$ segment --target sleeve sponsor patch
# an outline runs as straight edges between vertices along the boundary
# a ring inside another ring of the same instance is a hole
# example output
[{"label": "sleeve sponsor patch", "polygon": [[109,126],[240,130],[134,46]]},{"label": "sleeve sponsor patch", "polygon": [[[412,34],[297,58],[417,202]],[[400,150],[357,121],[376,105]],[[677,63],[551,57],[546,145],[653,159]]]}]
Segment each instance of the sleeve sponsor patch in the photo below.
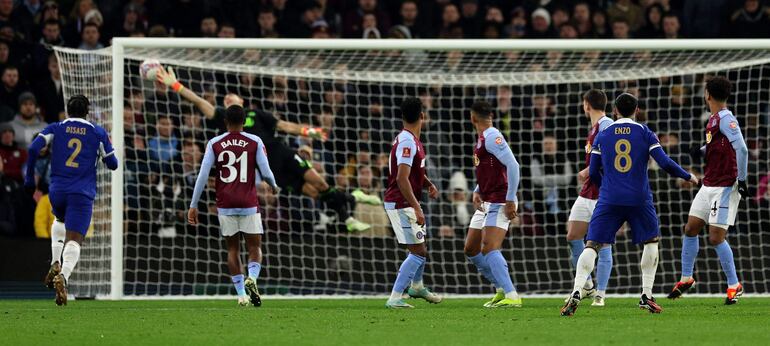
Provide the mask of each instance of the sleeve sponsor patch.
[{"label": "sleeve sponsor patch", "polygon": [[498,137],[495,139],[495,143],[498,145],[502,145],[503,141],[502,137]]},{"label": "sleeve sponsor patch", "polygon": [[405,147],[404,149],[403,147],[402,156],[404,158],[410,158],[411,156],[411,148],[407,147]]},{"label": "sleeve sponsor patch", "polygon": [[734,130],[738,128],[737,122],[733,121],[731,121],[729,125],[730,128]]}]

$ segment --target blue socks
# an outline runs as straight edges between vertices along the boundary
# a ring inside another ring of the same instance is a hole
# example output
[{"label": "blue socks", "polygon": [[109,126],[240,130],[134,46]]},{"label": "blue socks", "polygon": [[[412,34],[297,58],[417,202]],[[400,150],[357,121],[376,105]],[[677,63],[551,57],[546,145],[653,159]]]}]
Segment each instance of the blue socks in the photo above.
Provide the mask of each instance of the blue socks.
[{"label": "blue socks", "polygon": [[600,291],[606,291],[611,273],[613,264],[612,250],[612,246],[606,246],[599,250],[598,254],[598,259],[596,268],[597,282],[597,289]]},{"label": "blue socks", "polygon": [[256,281],[258,279],[261,269],[261,264],[258,262],[249,262],[248,265],[248,274],[249,278],[251,278]]},{"label": "blue socks", "polygon": [[423,280],[423,274],[425,266],[426,261],[423,261],[422,263],[415,272],[413,277],[412,279],[412,283],[419,283],[421,284]]},{"label": "blue socks", "polygon": [[232,276],[232,281],[236,289],[238,296],[245,296],[246,294],[244,282],[244,275],[240,274]]},{"label": "blue socks", "polygon": [[494,250],[485,255],[486,262],[495,280],[500,286],[506,294],[513,292],[515,292],[515,288],[512,282],[510,274],[508,270],[508,265],[500,250]]},{"label": "blue socks", "polygon": [[[699,242],[700,240],[698,236],[694,236],[692,237],[685,235],[683,239],[681,258],[682,266],[682,277],[687,278],[692,277],[694,268],[695,261],[699,251]],[[730,259],[732,263],[732,253],[730,250]],[[721,253],[719,258],[722,258]],[[729,245],[728,248],[729,251]]]},{"label": "blue socks", "polygon": [[421,276],[423,271],[419,269],[424,266],[426,259],[423,257],[416,255],[410,253],[401,265],[392,290],[392,297],[397,294],[400,296],[409,285],[414,278],[416,273],[419,271]]},{"label": "blue socks", "polygon": [[486,261],[485,256],[481,253],[471,257],[468,257],[471,262],[475,265],[480,273],[489,281],[496,287],[499,287]]},{"label": "blue socks", "polygon": [[[582,239],[569,241],[570,246],[572,255],[571,261],[573,268],[577,268],[577,262],[585,247],[584,241]],[[587,278],[587,282],[591,282],[591,275],[589,274]]]},{"label": "blue socks", "polygon": [[717,253],[720,260],[723,271],[726,276],[728,285],[733,286],[738,284],[738,280],[734,260],[733,253],[727,241],[725,241],[714,247]]}]

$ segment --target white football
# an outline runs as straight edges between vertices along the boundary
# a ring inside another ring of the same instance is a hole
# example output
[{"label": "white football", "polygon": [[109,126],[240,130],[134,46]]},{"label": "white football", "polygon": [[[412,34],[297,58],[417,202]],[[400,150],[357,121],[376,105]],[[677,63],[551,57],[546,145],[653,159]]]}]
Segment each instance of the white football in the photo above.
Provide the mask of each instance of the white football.
[{"label": "white football", "polygon": [[152,59],[147,59],[140,64],[139,71],[141,77],[146,80],[150,80],[154,81],[156,79],[157,71],[163,67],[158,60]]}]

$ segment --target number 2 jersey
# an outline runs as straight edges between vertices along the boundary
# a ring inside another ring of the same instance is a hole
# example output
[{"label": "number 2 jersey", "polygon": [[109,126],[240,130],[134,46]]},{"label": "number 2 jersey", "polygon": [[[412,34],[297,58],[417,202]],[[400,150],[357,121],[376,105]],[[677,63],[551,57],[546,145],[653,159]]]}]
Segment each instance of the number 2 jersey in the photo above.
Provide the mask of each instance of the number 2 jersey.
[{"label": "number 2 jersey", "polygon": [[265,145],[259,137],[245,132],[228,132],[210,140],[207,144],[204,156],[194,190],[190,207],[197,208],[201,194],[208,182],[208,178],[212,167],[216,168],[215,172],[216,186],[216,204],[220,215],[249,215],[257,213],[258,203],[256,187],[262,180],[275,187],[275,178],[269,166]]}]

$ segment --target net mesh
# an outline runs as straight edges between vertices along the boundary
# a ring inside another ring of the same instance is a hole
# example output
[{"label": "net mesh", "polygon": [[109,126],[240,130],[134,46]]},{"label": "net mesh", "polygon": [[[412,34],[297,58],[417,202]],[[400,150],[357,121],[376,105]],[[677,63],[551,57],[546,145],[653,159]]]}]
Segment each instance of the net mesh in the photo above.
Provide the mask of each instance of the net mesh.
[{"label": "net mesh", "polygon": [[[750,150],[749,182],[757,196],[741,203],[736,226],[729,230],[740,278],[747,291],[769,293],[770,249],[768,179],[770,107],[770,50],[628,51],[404,51],[264,50],[246,49],[125,48],[124,105],[111,105],[109,85],[112,68],[108,51],[93,53],[58,49],[66,96],[79,92],[96,99],[99,107],[92,119],[109,128],[111,111],[123,111],[125,136],[124,237],[125,293],[131,295],[185,295],[230,294],[231,286],[226,267],[227,252],[218,232],[212,188],[203,194],[202,226],[189,227],[183,222],[205,143],[220,131],[221,124],[205,119],[198,110],[169,90],[140,78],[137,65],[150,57],[174,68],[180,81],[214,105],[221,105],[225,93],[237,93],[245,99],[247,107],[270,111],[279,119],[327,128],[330,140],[323,142],[278,133],[284,145],[308,154],[319,172],[340,189],[381,195],[387,175],[387,152],[400,127],[397,109],[404,96],[420,96],[429,119],[422,136],[428,155],[428,174],[442,191],[441,200],[422,203],[428,218],[429,258],[425,281],[436,292],[463,294],[492,292],[463,254],[463,240],[471,212],[470,189],[474,185],[472,151],[476,136],[469,122],[468,108],[475,99],[489,100],[496,108],[495,125],[506,135],[522,168],[519,220],[515,221],[503,246],[517,289],[526,294],[559,294],[569,292],[574,274],[565,237],[567,216],[581,186],[576,173],[584,167],[585,139],[591,125],[582,110],[581,95],[590,88],[603,88],[611,99],[623,91],[638,95],[642,104],[642,120],[657,132],[667,153],[688,169],[702,173],[702,165],[689,161],[688,148],[704,143],[704,129],[708,113],[703,100],[704,80],[715,73],[728,76],[735,84],[730,105],[740,122]],[[354,215],[374,227],[364,234],[346,234],[337,223],[325,224],[327,211],[308,197],[259,190],[265,227],[263,272],[259,286],[268,293],[321,294],[371,294],[388,292],[405,252],[398,247],[382,207],[359,204]],[[663,233],[656,291],[661,291],[678,278],[682,228],[696,190],[659,171],[653,162],[649,172]],[[109,284],[108,179],[103,179],[94,221],[97,226],[72,281],[80,292],[103,292]],[[640,287],[639,250],[621,233],[617,246],[608,293],[637,293]],[[724,287],[719,261],[703,235],[697,268],[697,293],[720,293]]]}]

